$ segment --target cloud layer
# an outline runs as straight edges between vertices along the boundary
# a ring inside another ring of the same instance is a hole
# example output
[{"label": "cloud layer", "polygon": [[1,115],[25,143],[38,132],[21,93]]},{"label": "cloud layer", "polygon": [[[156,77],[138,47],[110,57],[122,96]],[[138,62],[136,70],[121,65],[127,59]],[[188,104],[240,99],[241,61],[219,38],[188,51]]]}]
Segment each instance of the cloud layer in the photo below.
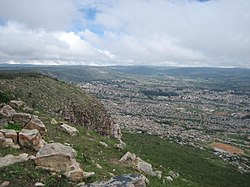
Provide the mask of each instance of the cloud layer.
[{"label": "cloud layer", "polygon": [[0,63],[7,62],[57,64],[114,64],[131,65],[131,64],[189,66],[225,66],[250,67],[250,0],[212,0],[203,2],[192,0],[111,0],[107,1],[91,0],[42,0],[35,3],[31,0],[9,0],[0,2]]}]

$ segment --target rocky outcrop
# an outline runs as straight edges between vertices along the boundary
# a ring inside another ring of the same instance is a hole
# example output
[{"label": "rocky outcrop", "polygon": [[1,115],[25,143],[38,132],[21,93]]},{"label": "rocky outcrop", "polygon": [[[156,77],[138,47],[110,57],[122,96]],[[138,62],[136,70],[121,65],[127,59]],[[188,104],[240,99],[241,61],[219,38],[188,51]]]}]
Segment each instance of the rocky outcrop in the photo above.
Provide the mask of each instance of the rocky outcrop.
[{"label": "rocky outcrop", "polygon": [[20,156],[15,156],[10,154],[4,157],[1,157],[0,160],[0,168],[3,167],[11,165],[15,163],[27,161],[29,158],[28,159],[28,154],[24,153],[22,154],[18,155]]},{"label": "rocky outcrop", "polygon": [[60,129],[65,132],[67,133],[71,136],[76,136],[78,132],[79,131],[75,128],[66,124],[62,124],[61,126],[60,124]]},{"label": "rocky outcrop", "polygon": [[128,174],[126,175],[116,176],[112,178],[108,181],[101,182],[97,183],[93,183],[85,185],[80,186],[83,187],[146,187],[146,177],[142,175],[134,174]]},{"label": "rocky outcrop", "polygon": [[37,165],[47,169],[57,171],[64,172],[64,175],[73,181],[79,181],[83,179],[83,172],[79,165],[79,163],[77,163],[75,159],[76,155],[76,152],[72,147],[63,145],[59,143],[50,143],[52,144],[47,144],[40,149],[37,154],[35,160],[35,162]]}]

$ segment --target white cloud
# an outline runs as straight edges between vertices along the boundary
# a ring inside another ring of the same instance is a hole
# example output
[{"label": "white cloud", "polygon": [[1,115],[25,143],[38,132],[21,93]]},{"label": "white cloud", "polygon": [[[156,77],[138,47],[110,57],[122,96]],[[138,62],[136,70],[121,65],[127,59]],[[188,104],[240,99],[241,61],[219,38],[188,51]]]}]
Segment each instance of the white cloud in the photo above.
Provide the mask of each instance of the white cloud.
[{"label": "white cloud", "polygon": [[[57,60],[59,64],[64,61],[69,63],[100,64],[156,64],[189,66],[235,66],[250,67],[250,0],[213,0],[203,3],[193,0],[111,0],[107,1],[93,0],[47,0],[39,1],[23,0],[21,4],[19,0],[0,1],[0,18],[5,18],[9,24],[0,26],[0,58],[9,60],[13,57],[17,59],[36,59],[42,62]],[[95,19],[87,20],[86,15],[79,10],[89,8],[96,9]],[[81,31],[76,31],[76,28],[85,28]]]}]

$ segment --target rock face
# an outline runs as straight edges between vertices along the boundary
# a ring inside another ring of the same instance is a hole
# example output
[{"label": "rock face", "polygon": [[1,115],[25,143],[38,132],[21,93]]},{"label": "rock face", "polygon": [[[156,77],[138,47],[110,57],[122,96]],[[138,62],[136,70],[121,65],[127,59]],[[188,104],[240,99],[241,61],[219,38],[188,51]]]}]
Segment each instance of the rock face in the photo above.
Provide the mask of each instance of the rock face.
[{"label": "rock face", "polygon": [[8,166],[15,163],[27,161],[28,159],[28,154],[24,153],[22,154],[21,154],[18,156],[11,155],[11,154],[4,157],[0,158],[0,168],[3,167]]},{"label": "rock face", "polygon": [[58,171],[65,172],[64,175],[73,181],[77,181],[82,180],[83,176],[83,172],[79,165],[79,163],[77,163],[75,159],[76,155],[76,152],[72,147],[63,145],[59,143],[50,143],[52,144],[47,144],[41,148],[38,152],[36,156],[35,163],[39,166],[52,170]]},{"label": "rock face", "polygon": [[133,174],[130,174],[126,175],[116,176],[112,178],[108,181],[105,182],[95,183],[84,185],[81,187],[146,187],[146,177],[142,175]]},{"label": "rock face", "polygon": [[71,136],[76,136],[78,132],[79,131],[75,128],[66,124],[62,124],[61,126],[60,124],[60,129],[67,133]]},{"label": "rock face", "polygon": [[29,147],[27,148],[31,147],[35,150],[38,151],[45,143],[45,142],[42,138],[42,137],[38,131],[37,129],[27,130],[29,129],[22,129],[22,130],[19,134],[19,144],[24,147]]}]

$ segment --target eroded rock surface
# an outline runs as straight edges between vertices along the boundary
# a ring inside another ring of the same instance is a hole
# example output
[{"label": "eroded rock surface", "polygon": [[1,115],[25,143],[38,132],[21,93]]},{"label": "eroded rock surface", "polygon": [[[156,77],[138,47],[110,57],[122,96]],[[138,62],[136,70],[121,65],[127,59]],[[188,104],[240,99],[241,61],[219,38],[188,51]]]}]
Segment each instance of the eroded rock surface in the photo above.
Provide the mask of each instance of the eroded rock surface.
[{"label": "eroded rock surface", "polygon": [[47,169],[57,171],[64,172],[64,175],[73,181],[79,181],[83,179],[83,172],[79,165],[79,163],[77,163],[75,159],[76,155],[76,152],[72,147],[63,145],[64,144],[56,143],[50,143],[52,144],[47,144],[41,148],[38,152],[36,156],[35,162],[37,165]]},{"label": "eroded rock surface", "polygon": [[34,150],[38,151],[45,143],[45,141],[43,140],[41,135],[40,134],[37,129],[31,129],[33,130],[26,129],[22,129],[22,130],[19,134],[19,143],[21,146],[30,148],[31,146]]}]

